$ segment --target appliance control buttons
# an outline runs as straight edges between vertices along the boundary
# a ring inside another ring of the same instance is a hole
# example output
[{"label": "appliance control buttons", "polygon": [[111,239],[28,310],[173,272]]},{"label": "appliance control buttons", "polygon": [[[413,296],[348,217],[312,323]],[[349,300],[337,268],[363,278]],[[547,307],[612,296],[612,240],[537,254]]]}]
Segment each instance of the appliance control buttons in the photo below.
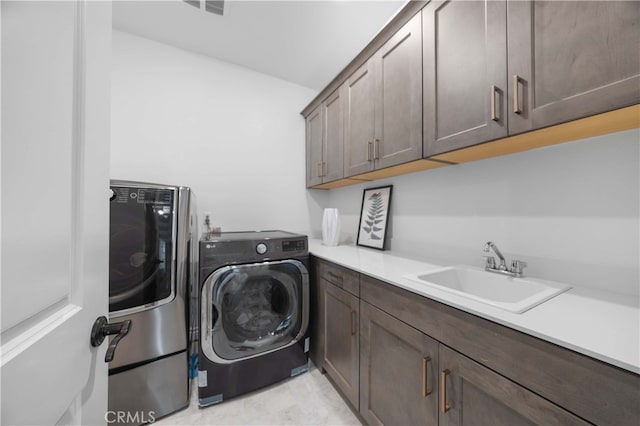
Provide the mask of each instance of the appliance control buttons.
[{"label": "appliance control buttons", "polygon": [[266,253],[267,252],[267,248],[266,244],[262,243],[258,243],[256,247],[256,252],[261,255]]}]

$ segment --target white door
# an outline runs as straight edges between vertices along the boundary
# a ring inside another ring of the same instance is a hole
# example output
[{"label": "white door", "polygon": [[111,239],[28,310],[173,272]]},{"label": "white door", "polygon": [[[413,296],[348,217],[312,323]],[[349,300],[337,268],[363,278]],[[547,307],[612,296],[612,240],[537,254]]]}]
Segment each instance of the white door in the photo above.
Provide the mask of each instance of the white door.
[{"label": "white door", "polygon": [[90,332],[95,319],[108,313],[108,218],[110,103],[111,6],[109,2],[79,1],[39,2],[2,0],[0,9],[1,43],[1,247],[0,424],[104,424],[107,400],[107,365],[104,361],[107,342],[96,348],[90,346]]}]

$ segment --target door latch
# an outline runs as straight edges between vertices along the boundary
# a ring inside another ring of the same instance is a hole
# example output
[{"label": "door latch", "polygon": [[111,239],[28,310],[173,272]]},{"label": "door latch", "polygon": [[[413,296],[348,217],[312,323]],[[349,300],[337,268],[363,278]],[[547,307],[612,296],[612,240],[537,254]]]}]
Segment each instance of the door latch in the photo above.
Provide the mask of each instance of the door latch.
[{"label": "door latch", "polygon": [[105,362],[110,362],[113,360],[116,347],[122,338],[127,335],[131,328],[131,320],[127,320],[109,324],[107,318],[104,316],[100,316],[94,323],[92,328],[90,341],[93,347],[97,347],[101,345],[107,335],[116,335],[116,337],[112,339],[105,355]]}]

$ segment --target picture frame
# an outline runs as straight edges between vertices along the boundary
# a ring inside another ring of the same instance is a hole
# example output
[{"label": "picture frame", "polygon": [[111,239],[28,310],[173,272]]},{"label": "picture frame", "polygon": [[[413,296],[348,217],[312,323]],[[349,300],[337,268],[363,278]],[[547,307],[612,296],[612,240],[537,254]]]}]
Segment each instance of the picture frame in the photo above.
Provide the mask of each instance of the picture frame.
[{"label": "picture frame", "polygon": [[385,250],[387,240],[386,236],[389,220],[389,215],[392,191],[392,185],[379,187],[364,189],[363,194],[357,240],[357,245],[381,250]]}]

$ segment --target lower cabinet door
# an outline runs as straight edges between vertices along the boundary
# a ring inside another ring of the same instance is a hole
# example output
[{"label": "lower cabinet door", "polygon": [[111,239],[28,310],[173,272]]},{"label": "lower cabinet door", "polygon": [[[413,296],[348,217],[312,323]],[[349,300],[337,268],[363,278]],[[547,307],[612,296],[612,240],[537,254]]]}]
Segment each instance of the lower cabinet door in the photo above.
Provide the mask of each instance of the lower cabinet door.
[{"label": "lower cabinet door", "polygon": [[436,425],[438,421],[437,403],[438,399],[438,342],[432,339],[406,324],[363,301],[361,305],[360,320],[360,413],[369,425]]},{"label": "lower cabinet door", "polygon": [[359,397],[359,335],[358,331],[359,311],[359,299],[355,296],[324,280],[324,334],[325,338],[323,367],[334,382],[356,409],[358,409]]},{"label": "lower cabinet door", "polygon": [[439,395],[440,410],[439,417],[441,425],[490,425],[494,426],[533,425],[587,425],[588,423],[523,387],[441,344],[439,351],[440,384]]}]

